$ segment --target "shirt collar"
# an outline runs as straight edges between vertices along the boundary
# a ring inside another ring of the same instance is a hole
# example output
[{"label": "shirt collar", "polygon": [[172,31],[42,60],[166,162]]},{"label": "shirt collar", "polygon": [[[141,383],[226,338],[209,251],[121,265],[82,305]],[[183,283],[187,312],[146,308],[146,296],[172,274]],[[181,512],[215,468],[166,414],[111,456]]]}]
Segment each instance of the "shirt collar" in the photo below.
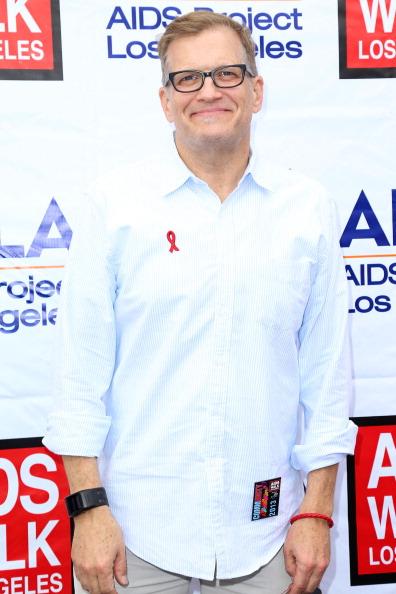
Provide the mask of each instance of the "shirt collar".
[{"label": "shirt collar", "polygon": [[[178,189],[190,179],[198,181],[198,179],[188,168],[179,155],[176,146],[173,135],[161,158],[162,170],[161,174],[156,181],[161,186],[161,193],[168,194]],[[268,160],[261,157],[256,150],[251,151],[248,166],[241,180],[250,174],[254,181],[263,188],[268,190],[274,192],[281,188],[287,180],[290,171],[280,168]]]},{"label": "shirt collar", "polygon": [[195,178],[194,174],[190,171],[183,161],[179,156],[173,135],[161,154],[160,160],[161,166],[161,174],[156,181],[160,185],[162,194],[166,195],[176,190],[184,184],[189,178]]},{"label": "shirt collar", "polygon": [[251,156],[246,173],[250,173],[254,181],[263,188],[273,192],[278,190],[287,183],[290,172],[288,169],[281,168],[259,154],[257,150],[251,151]]}]

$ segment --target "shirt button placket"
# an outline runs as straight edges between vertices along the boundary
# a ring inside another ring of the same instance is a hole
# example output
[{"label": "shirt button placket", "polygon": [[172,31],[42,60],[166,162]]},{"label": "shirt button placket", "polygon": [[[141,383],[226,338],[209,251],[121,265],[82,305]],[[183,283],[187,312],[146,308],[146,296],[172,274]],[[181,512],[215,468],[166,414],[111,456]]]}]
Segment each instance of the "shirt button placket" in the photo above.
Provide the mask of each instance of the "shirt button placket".
[{"label": "shirt button placket", "polygon": [[213,336],[213,352],[212,365],[209,388],[211,393],[208,402],[208,414],[206,467],[209,487],[209,495],[214,533],[214,543],[218,568],[226,563],[223,528],[223,515],[224,495],[226,491],[224,483],[225,477],[224,438],[226,406],[228,393],[228,372],[230,353],[230,348],[234,303],[234,227],[231,204],[224,203],[219,211],[215,226],[216,273],[214,291],[214,302],[215,306]]}]

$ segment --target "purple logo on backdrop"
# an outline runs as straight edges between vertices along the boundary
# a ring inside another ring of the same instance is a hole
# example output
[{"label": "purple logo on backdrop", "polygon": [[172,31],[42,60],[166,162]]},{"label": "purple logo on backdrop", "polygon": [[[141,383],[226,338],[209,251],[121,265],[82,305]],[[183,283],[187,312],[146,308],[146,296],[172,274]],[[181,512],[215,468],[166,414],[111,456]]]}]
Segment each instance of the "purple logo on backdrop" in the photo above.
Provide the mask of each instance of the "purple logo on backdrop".
[{"label": "purple logo on backdrop", "polygon": [[[161,8],[153,6],[131,6],[127,8],[116,6],[112,10],[106,25],[107,35],[107,52],[108,58],[113,60],[150,58],[158,60],[158,40],[148,38],[154,31],[156,37],[162,32],[171,21],[186,11],[176,6],[168,6]],[[254,6],[249,6],[237,12],[222,12],[232,18],[242,23],[250,29],[256,42],[256,54],[258,58],[273,59],[299,59],[303,54],[301,32],[303,28],[303,13],[298,6],[299,0],[295,1],[296,6],[290,6],[287,10],[279,11],[272,7],[271,13],[260,10],[261,2]],[[194,11],[215,11],[209,6],[194,7]]]},{"label": "purple logo on backdrop", "polygon": [[391,298],[396,281],[396,189],[392,189],[390,193],[391,203],[391,221],[384,221],[378,214],[371,196],[365,191],[361,190],[341,236],[340,244],[344,251],[347,278],[350,283],[352,301],[348,312],[352,314],[383,313],[389,312],[393,306]]},{"label": "purple logo on backdrop", "polygon": [[[56,303],[60,293],[62,280],[59,276],[59,269],[63,269],[64,265],[24,265],[7,262],[7,259],[38,258],[48,249],[68,249],[72,238],[72,231],[56,200],[52,198],[49,205],[29,247],[25,251],[25,246],[21,244],[9,245],[0,245],[0,264],[7,264],[0,267],[0,299],[2,304],[7,302],[7,307],[0,312],[0,334],[14,334],[22,328],[43,327],[50,327],[56,325],[57,307],[53,307]],[[51,272],[43,269],[56,269]],[[54,231],[56,236],[52,236]]]},{"label": "purple logo on backdrop", "polygon": [[[52,198],[30,246],[25,254],[25,245],[4,245],[0,244],[0,258],[23,258],[40,257],[43,250],[47,249],[62,248],[69,248],[72,236],[72,231],[55,198]],[[59,236],[54,238],[49,236],[54,226],[57,228]]]}]

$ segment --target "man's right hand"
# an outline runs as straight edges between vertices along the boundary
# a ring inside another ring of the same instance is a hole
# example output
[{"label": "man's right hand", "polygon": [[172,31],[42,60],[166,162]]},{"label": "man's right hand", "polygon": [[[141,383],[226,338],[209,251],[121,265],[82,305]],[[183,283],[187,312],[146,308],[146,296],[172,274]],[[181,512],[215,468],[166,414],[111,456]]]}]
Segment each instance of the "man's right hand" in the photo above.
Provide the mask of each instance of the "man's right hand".
[{"label": "man's right hand", "polygon": [[107,506],[102,506],[86,511],[74,518],[75,527],[72,548],[72,559],[77,579],[80,581],[82,588],[92,594],[117,594],[114,584],[114,579],[122,586],[128,586],[126,557],[124,541],[121,529]]}]

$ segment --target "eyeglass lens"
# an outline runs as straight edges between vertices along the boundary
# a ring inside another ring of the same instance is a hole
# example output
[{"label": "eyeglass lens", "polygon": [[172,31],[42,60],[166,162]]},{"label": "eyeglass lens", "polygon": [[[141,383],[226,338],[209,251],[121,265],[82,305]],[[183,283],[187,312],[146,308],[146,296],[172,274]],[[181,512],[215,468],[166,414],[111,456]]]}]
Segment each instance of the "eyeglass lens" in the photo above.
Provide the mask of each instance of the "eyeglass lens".
[{"label": "eyeglass lens", "polygon": [[[226,66],[214,70],[211,75],[215,85],[221,88],[224,88],[238,86],[243,81],[244,75],[244,69],[240,66]],[[191,91],[198,90],[203,84],[204,79],[202,71],[190,71],[177,72],[173,77],[173,83],[176,89],[182,91]]]}]

